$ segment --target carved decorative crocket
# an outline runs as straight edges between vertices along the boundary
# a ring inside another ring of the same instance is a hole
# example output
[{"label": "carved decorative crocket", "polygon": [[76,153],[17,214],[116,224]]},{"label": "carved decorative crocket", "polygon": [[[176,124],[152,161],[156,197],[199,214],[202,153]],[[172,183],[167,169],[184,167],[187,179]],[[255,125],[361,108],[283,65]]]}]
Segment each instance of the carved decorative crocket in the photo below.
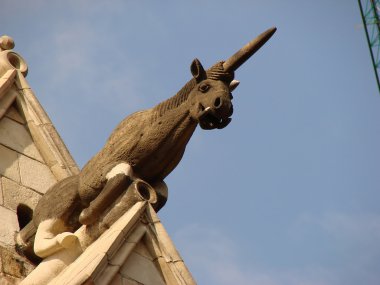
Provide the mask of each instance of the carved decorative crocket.
[{"label": "carved decorative crocket", "polygon": [[167,189],[164,180],[179,163],[183,155],[187,144],[198,124],[203,129],[207,130],[224,128],[230,123],[233,110],[231,93],[240,83],[234,79],[234,71],[259,49],[275,32],[277,28],[271,28],[257,37],[224,62],[219,62],[206,71],[198,59],[193,60],[190,68],[193,78],[174,96],[150,109],[137,112],[125,118],[112,133],[105,145],[83,168],[79,175],[67,178],[54,185],[42,198],[36,208],[33,219],[34,223],[38,226],[34,248],[37,255],[45,257],[69,245],[74,237],[71,233],[83,225],[93,225],[99,218],[128,188],[131,183],[137,179],[145,181],[155,189],[157,198],[150,202],[157,212],[164,205],[167,199]]}]

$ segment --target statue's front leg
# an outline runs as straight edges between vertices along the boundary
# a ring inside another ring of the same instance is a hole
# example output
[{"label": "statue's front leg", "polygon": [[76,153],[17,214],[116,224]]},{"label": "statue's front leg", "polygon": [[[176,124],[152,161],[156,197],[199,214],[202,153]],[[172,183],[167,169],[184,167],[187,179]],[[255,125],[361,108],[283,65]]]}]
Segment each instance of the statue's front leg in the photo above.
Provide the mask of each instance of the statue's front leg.
[{"label": "statue's front leg", "polygon": [[58,251],[65,248],[70,248],[74,247],[77,241],[77,236],[70,232],[67,232],[64,221],[58,218],[53,218],[41,222],[38,227],[35,238],[34,246],[34,250],[37,255],[42,258],[49,256]]},{"label": "statue's front leg", "polygon": [[133,172],[131,167],[128,163],[124,163],[124,162],[117,165],[106,175],[107,181],[104,187],[99,194],[94,200],[90,202],[89,206],[82,211],[79,217],[79,221],[81,224],[88,225],[94,223],[98,218],[106,209],[113,202],[126,190],[131,183],[133,178]]}]

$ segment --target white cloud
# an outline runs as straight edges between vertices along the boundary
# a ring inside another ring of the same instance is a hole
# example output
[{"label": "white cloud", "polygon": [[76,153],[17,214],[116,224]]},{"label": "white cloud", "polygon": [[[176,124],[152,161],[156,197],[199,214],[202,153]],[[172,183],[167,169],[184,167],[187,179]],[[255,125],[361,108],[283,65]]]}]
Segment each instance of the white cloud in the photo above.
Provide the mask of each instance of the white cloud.
[{"label": "white cloud", "polygon": [[[39,62],[39,69],[44,69],[44,88],[48,94],[60,92],[64,92],[68,102],[80,98],[86,104],[93,104],[106,109],[122,112],[126,114],[136,110],[142,103],[143,97],[138,95],[137,86],[142,84],[139,71],[128,66],[129,60],[124,50],[116,44],[111,44],[117,40],[111,36],[105,36],[87,17],[79,18],[74,21],[61,23],[53,27],[49,38],[42,37],[41,40],[48,49]],[[32,48],[39,51],[33,52],[41,54],[41,41]]]},{"label": "white cloud", "polygon": [[373,240],[380,241],[380,216],[372,213],[349,214],[345,213],[333,212],[324,215],[319,221],[322,227],[334,235],[339,238],[343,236],[349,236],[353,239],[359,241],[368,241]]},{"label": "white cloud", "polygon": [[317,226],[327,233],[332,237],[337,240],[348,243],[353,243],[365,245],[373,244],[377,244],[380,239],[380,215],[373,213],[358,213],[332,212],[327,212],[321,215],[301,214],[296,223],[296,227],[301,227],[304,225],[308,225]]},{"label": "white cloud", "polygon": [[64,81],[73,73],[77,73],[81,72],[86,73],[90,71],[92,66],[89,56],[91,49],[96,42],[96,36],[94,33],[93,29],[84,23],[76,23],[74,24],[65,24],[64,27],[60,27],[54,35],[53,42],[54,46],[52,48],[53,54],[52,60],[56,71],[55,76],[56,81]]},{"label": "white cloud", "polygon": [[[231,284],[272,285],[328,285],[339,284],[338,279],[334,272],[326,268],[315,266],[306,266],[300,269],[288,268],[263,268],[255,257],[245,261],[241,253],[245,249],[234,243],[226,232],[222,232],[214,228],[193,224],[181,229],[176,233],[175,238],[178,242],[178,246],[189,269],[195,275],[194,277],[199,283],[224,285]],[[202,282],[198,281],[202,278]]]},{"label": "white cloud", "polygon": [[[209,228],[205,228],[199,225],[191,225],[177,232],[176,239],[180,241],[184,256],[186,257],[185,261],[189,266],[191,270],[192,266],[198,272],[203,275],[202,278],[206,278],[213,284],[252,284],[253,277],[250,272],[245,272],[238,263],[238,252],[237,254],[238,248],[236,246],[226,235],[215,229]],[[275,283],[260,283],[265,284],[271,285]]]},{"label": "white cloud", "polygon": [[[377,267],[380,261],[380,249],[379,245],[380,237],[380,215],[376,213],[364,213],[362,212],[352,213],[333,211],[318,215],[306,214],[302,214],[296,222],[292,230],[294,236],[305,231],[312,231],[322,237],[329,243],[326,245],[331,251],[331,258],[336,260],[340,264],[331,272],[336,280],[333,284],[356,284],[357,280],[361,280],[361,284],[380,284],[380,273]],[[345,275],[342,275],[342,271],[346,271]]]}]

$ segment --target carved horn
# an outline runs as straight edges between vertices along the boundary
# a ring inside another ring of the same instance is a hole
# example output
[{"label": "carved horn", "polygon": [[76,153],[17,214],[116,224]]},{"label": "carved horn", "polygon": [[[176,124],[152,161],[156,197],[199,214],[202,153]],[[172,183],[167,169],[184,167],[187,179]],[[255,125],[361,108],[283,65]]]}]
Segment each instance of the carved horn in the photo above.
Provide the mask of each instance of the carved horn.
[{"label": "carved horn", "polygon": [[247,60],[267,42],[276,31],[277,29],[276,27],[272,27],[261,34],[256,38],[251,41],[238,51],[232,56],[223,63],[223,67],[225,71],[226,72],[230,71],[234,71],[236,70]]}]

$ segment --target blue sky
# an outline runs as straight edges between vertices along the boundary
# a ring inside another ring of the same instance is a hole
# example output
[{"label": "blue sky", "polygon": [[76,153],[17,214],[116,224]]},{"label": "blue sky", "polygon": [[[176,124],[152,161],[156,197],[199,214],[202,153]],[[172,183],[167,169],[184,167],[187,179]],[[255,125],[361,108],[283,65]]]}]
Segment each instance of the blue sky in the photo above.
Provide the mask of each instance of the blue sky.
[{"label": "blue sky", "polygon": [[198,284],[331,285],[380,284],[380,174],[380,97],[376,85],[357,1],[246,0],[234,1],[91,1],[19,1],[3,0],[0,6],[0,33],[12,36],[16,43],[16,49],[29,63],[28,81],[48,113],[78,164],[82,166],[101,148],[111,131],[121,119],[135,111],[151,107],[176,93],[190,77],[189,65],[195,56],[207,67],[230,56],[244,44],[269,27],[277,26],[278,31],[260,51],[236,72],[236,78],[242,82],[234,92],[234,113],[232,122],[226,129],[214,131],[197,130],[189,144],[182,162],[166,180],[170,193],[169,200],[160,216]]}]

